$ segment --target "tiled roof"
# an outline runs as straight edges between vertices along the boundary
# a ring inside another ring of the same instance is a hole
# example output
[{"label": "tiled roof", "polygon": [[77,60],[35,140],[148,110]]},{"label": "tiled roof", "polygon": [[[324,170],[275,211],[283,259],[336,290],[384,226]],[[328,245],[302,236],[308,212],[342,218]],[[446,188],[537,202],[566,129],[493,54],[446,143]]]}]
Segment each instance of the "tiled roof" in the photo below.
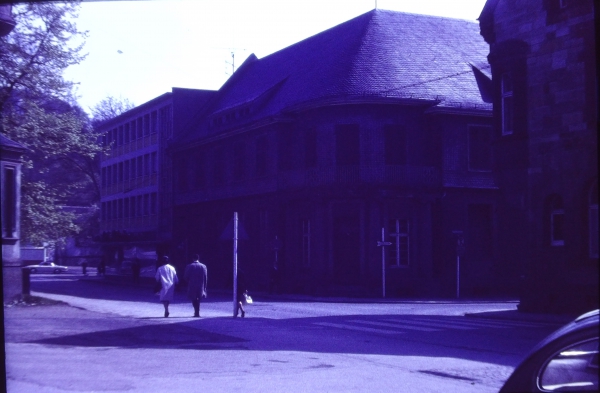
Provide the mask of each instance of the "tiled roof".
[{"label": "tiled roof", "polygon": [[485,72],[489,67],[487,62],[488,46],[480,35],[478,23],[463,20],[412,14],[376,9],[322,32],[260,59],[252,55],[221,88],[204,112],[210,121],[210,116],[257,103],[246,121],[254,121],[278,115],[290,109],[311,103],[336,99],[381,98],[413,99],[439,101],[439,105],[476,108],[491,110],[491,104],[484,102],[475,77],[473,67]]}]

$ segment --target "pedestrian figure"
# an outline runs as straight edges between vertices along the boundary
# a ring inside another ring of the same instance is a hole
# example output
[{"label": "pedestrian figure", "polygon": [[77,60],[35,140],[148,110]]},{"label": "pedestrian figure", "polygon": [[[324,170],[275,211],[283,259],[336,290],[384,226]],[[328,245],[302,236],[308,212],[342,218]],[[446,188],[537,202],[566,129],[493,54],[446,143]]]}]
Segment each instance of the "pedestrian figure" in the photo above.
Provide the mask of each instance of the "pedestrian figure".
[{"label": "pedestrian figure", "polygon": [[82,263],[82,273],[83,275],[87,275],[87,262],[85,261],[83,262]]},{"label": "pedestrian figure", "polygon": [[269,294],[278,293],[279,293],[279,276],[280,276],[277,264],[275,263],[272,268],[271,272],[269,290]]},{"label": "pedestrian figure", "polygon": [[97,269],[97,276],[104,275],[105,265],[104,258],[102,258],[99,263]]},{"label": "pedestrian figure", "polygon": [[207,294],[206,290],[207,284],[207,267],[199,261],[199,254],[194,254],[194,261],[186,266],[184,274],[184,277],[188,284],[187,295],[192,302],[194,313],[193,317],[200,317],[200,303],[202,298],[206,298]]},{"label": "pedestrian figure", "polygon": [[246,302],[246,298],[247,290],[245,280],[245,276],[242,271],[238,269],[237,278],[237,296],[236,303],[235,316],[236,318],[241,310],[241,317],[244,318],[245,316],[245,310],[243,306]]},{"label": "pedestrian figure", "polygon": [[169,260],[168,256],[163,256],[160,267],[157,270],[155,276],[156,281],[161,284],[161,289],[159,293],[160,299],[164,306],[164,317],[169,317],[169,304],[173,299],[174,295],[175,285],[179,282],[175,268],[169,264]]}]

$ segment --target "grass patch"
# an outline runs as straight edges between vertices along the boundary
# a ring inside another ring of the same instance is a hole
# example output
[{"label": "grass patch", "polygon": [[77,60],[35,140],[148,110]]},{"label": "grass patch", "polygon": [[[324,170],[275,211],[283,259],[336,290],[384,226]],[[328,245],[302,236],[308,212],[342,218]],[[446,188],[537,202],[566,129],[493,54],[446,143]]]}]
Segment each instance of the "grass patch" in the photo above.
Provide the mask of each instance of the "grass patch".
[{"label": "grass patch", "polygon": [[16,295],[10,300],[4,303],[4,307],[19,307],[42,306],[64,304],[64,302],[45,298],[37,296],[27,295],[21,295]]}]

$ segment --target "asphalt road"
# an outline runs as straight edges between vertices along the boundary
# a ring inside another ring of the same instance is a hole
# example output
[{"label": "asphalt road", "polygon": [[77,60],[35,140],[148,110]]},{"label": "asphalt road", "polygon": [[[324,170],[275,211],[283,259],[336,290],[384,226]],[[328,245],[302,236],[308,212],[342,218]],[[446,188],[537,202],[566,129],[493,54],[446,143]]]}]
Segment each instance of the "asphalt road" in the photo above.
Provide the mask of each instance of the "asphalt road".
[{"label": "asphalt road", "polygon": [[[516,302],[444,301],[353,302],[349,299],[333,303],[318,299],[300,301],[255,295],[255,304],[248,306],[247,318],[232,318],[233,306],[230,293],[209,293],[209,298],[202,303],[200,319],[191,318],[193,311],[183,292],[178,292],[169,318],[162,318],[162,306],[146,285],[115,285],[71,275],[34,275],[31,294],[66,303],[47,305],[5,307],[5,340],[8,392],[119,392],[123,391],[172,392],[204,391],[211,392],[342,392],[402,391],[411,392],[496,392],[522,357],[540,340],[560,325],[560,320],[544,318],[514,318]],[[466,316],[490,311],[495,318]]]}]

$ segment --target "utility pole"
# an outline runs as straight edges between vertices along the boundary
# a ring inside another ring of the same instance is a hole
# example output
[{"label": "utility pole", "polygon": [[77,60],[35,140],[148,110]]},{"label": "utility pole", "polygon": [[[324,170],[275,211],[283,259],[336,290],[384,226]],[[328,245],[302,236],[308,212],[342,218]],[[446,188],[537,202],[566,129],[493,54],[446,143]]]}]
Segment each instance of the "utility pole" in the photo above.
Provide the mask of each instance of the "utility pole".
[{"label": "utility pole", "polygon": [[386,285],[385,287],[386,280],[386,276],[385,255],[385,246],[388,246],[393,244],[390,242],[386,242],[385,239],[385,229],[383,226],[381,231],[382,237],[381,241],[377,241],[377,246],[381,247],[382,251],[382,294],[384,299],[386,296]]},{"label": "utility pole", "polygon": [[237,258],[238,234],[238,213],[234,211],[233,224],[233,283],[233,316],[236,317],[237,307],[237,288],[238,274],[237,270],[238,262]]}]

